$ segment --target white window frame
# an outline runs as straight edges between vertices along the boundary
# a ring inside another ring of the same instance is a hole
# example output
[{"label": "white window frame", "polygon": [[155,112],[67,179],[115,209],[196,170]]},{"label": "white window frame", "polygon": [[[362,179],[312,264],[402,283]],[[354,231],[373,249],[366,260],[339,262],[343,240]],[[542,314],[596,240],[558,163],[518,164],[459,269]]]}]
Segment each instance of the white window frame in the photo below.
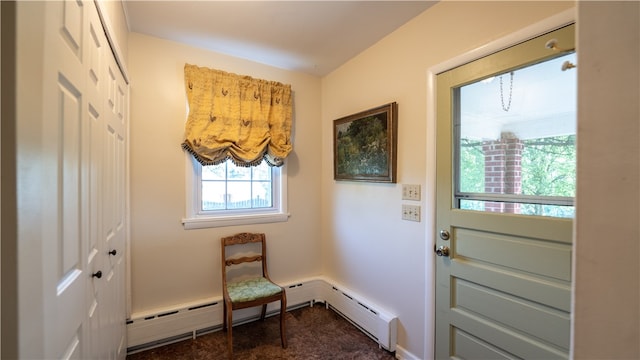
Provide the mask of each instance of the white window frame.
[{"label": "white window frame", "polygon": [[200,210],[201,204],[201,165],[195,160],[191,154],[185,151],[186,175],[185,187],[186,189],[186,216],[182,221],[185,230],[256,224],[280,222],[284,222],[288,220],[289,215],[287,211],[287,175],[286,164],[279,168],[279,175],[277,170],[272,177],[273,191],[273,206],[270,208],[265,208],[218,211],[214,214],[210,211],[204,212]]}]

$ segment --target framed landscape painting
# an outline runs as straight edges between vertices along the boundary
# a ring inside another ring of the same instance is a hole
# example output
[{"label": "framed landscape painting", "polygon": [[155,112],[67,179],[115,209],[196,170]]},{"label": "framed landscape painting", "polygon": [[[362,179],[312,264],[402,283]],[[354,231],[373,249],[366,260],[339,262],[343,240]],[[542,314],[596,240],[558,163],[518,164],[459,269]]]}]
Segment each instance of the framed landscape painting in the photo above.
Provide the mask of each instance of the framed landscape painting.
[{"label": "framed landscape painting", "polygon": [[340,180],[396,183],[397,122],[397,103],[393,102],[388,104],[334,120],[334,180]]}]

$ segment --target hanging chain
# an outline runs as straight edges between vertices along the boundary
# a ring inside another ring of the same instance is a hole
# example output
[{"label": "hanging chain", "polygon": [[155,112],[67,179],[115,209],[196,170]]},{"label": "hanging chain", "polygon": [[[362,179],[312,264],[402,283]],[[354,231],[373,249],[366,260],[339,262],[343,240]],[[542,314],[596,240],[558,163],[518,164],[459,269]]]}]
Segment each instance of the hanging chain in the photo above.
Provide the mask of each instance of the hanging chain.
[{"label": "hanging chain", "polygon": [[502,74],[500,77],[500,93],[502,109],[506,112],[510,110],[512,100],[513,84],[514,71],[510,72],[510,86],[508,102],[507,106],[505,106],[504,96],[503,95],[503,85]]}]

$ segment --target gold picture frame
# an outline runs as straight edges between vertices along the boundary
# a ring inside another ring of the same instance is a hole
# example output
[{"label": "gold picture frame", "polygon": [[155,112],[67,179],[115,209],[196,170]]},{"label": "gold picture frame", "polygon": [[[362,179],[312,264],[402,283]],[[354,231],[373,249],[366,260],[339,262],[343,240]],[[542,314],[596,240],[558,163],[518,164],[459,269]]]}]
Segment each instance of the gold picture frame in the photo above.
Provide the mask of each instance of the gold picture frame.
[{"label": "gold picture frame", "polygon": [[397,103],[394,102],[334,120],[333,130],[334,150],[334,180],[396,183],[397,137]]}]

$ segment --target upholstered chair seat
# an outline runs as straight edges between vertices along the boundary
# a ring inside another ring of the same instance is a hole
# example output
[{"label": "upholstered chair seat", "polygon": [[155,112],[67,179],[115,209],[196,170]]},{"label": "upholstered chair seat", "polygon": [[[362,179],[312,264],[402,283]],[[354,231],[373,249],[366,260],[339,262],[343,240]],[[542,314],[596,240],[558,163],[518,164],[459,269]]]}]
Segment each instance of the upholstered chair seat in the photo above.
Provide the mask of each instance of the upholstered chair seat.
[{"label": "upholstered chair seat", "polygon": [[227,283],[227,290],[232,303],[253,301],[257,299],[268,297],[278,294],[282,291],[282,288],[276,285],[263,277],[259,277],[240,281]]}]

